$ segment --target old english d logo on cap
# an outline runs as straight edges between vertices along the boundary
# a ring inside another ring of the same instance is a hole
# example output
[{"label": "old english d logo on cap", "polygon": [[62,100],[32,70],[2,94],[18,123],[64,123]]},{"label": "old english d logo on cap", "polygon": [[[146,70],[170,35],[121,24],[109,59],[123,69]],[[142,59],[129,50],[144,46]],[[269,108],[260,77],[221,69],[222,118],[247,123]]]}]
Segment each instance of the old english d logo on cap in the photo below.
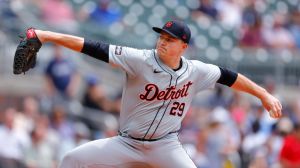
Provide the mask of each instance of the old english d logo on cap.
[{"label": "old english d logo on cap", "polygon": [[181,40],[186,43],[189,43],[191,35],[191,32],[188,26],[183,22],[175,20],[166,22],[163,28],[155,27],[151,28],[156,32],[159,33],[163,32],[162,31],[167,33],[172,36]]},{"label": "old english d logo on cap", "polygon": [[169,27],[168,28],[172,26],[173,22],[171,21],[167,22],[165,25],[165,27]]}]

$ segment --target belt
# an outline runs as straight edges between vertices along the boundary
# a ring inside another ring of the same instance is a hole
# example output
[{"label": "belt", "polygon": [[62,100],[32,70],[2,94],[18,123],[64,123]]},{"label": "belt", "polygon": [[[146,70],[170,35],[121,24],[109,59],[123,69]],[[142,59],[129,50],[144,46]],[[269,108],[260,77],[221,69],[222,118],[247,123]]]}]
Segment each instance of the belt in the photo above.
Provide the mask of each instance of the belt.
[{"label": "belt", "polygon": [[176,131],[174,131],[170,132],[162,137],[156,139],[152,139],[138,138],[132,136],[127,134],[120,131],[118,131],[118,135],[124,137],[140,141],[147,141],[151,142],[152,141],[156,141],[162,139],[168,135],[173,133],[177,133],[180,131],[178,130]]}]

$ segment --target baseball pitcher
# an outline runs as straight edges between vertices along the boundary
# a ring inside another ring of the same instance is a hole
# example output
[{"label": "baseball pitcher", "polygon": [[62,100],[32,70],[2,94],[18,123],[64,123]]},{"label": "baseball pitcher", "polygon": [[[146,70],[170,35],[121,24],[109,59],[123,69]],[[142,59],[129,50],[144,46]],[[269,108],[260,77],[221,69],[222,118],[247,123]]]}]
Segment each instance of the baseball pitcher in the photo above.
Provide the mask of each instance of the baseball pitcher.
[{"label": "baseball pitcher", "polygon": [[49,42],[54,43],[85,54],[113,65],[117,66],[126,72],[125,84],[123,89],[121,110],[120,115],[120,126],[118,136],[110,138],[97,140],[90,142],[76,148],[68,153],[64,158],[60,164],[61,168],[135,168],[139,167],[148,168],[196,168],[196,167],[183,148],[177,136],[180,129],[181,123],[187,112],[194,96],[201,91],[214,88],[216,83],[226,85],[236,90],[246,92],[260,99],[264,107],[268,110],[271,117],[276,118],[280,117],[282,108],[281,103],[264,89],[253,82],[244,76],[240,74],[218,66],[201,62],[197,60],[189,60],[182,56],[187,49],[191,36],[191,32],[187,25],[180,21],[173,20],[168,22],[161,28],[153,26],[153,30],[159,34],[155,49],[151,50],[145,50],[115,45],[107,44],[100,41],[94,41],[75,36],[48,31],[44,31],[31,28],[27,30],[25,39],[20,44],[16,52],[14,70],[15,74],[19,74],[26,71],[32,67],[37,52],[43,43]]}]

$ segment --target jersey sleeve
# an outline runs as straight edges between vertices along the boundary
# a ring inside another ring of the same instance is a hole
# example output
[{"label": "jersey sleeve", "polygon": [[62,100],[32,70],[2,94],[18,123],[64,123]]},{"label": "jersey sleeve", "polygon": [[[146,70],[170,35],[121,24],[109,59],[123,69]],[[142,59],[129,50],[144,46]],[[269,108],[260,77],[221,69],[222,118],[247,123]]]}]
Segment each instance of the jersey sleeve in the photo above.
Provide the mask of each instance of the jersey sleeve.
[{"label": "jersey sleeve", "polygon": [[130,75],[134,76],[137,75],[138,72],[141,72],[141,68],[143,63],[144,63],[145,57],[145,52],[144,50],[127,47],[114,45],[110,45],[109,48],[109,63],[111,63],[120,67],[127,73]]},{"label": "jersey sleeve", "polygon": [[220,77],[221,73],[220,69],[218,66],[211,64],[206,64],[199,61],[195,61],[195,69],[197,76],[198,80],[197,87],[198,91],[208,89],[212,89],[216,86],[215,85]]}]

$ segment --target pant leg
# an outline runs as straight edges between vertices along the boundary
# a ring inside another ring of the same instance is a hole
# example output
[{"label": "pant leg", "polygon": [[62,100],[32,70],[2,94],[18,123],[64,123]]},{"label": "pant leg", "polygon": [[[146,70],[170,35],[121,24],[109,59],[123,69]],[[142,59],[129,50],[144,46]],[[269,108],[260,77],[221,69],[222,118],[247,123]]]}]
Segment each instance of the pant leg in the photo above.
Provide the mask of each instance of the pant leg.
[{"label": "pant leg", "polygon": [[67,153],[60,164],[59,168],[120,168],[129,163],[134,163],[139,162],[143,159],[135,146],[139,145],[131,142],[127,142],[123,137],[117,136],[111,138],[103,139],[92,141],[82,145]]},{"label": "pant leg", "polygon": [[173,134],[168,136],[168,137],[153,143],[154,144],[150,144],[151,142],[148,144],[152,150],[148,153],[147,154],[149,165],[151,162],[153,166],[154,164],[156,168],[196,168],[196,166],[195,165],[182,146],[176,134]]}]

